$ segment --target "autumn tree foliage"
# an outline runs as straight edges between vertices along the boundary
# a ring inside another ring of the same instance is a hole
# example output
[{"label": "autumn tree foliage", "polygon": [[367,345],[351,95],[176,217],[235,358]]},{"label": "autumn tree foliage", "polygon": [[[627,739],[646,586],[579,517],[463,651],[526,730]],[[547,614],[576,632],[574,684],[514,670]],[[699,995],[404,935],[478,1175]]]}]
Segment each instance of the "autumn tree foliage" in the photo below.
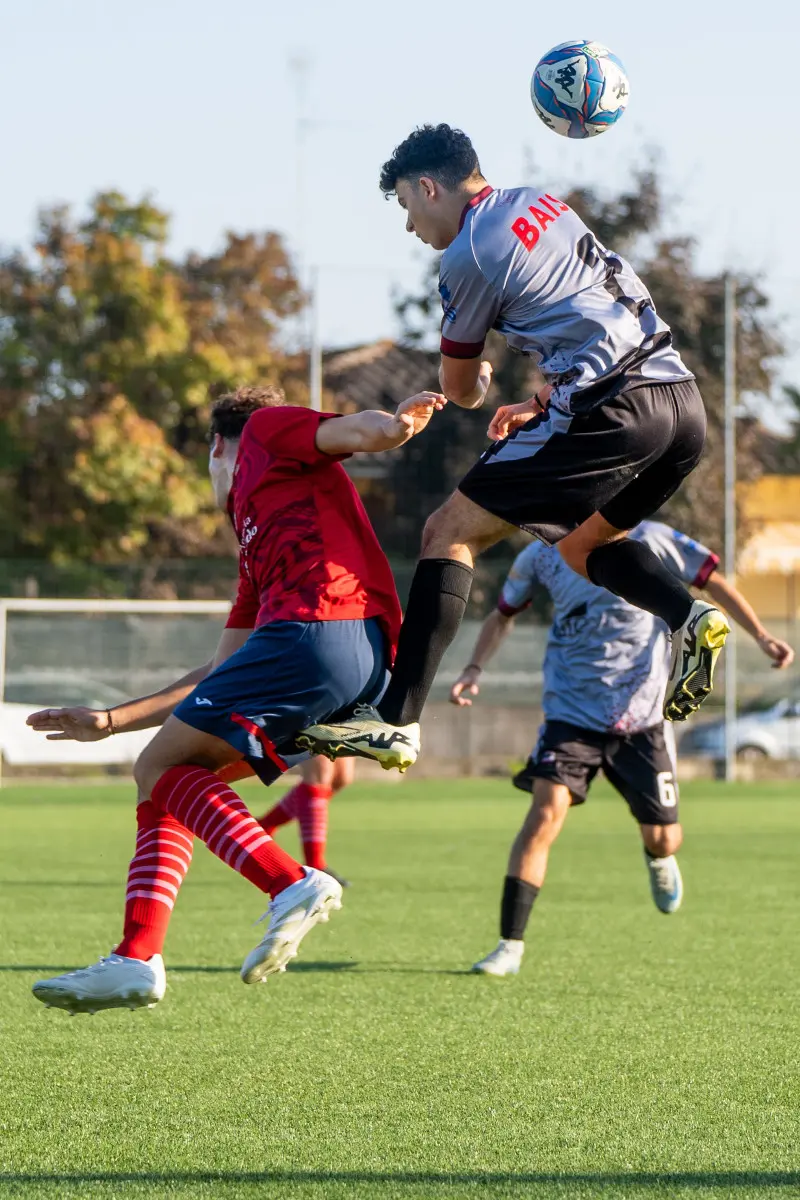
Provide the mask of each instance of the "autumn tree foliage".
[{"label": "autumn tree foliage", "polygon": [[115,191],[96,195],[85,218],[61,206],[41,212],[34,245],[0,257],[0,499],[5,519],[0,527],[0,554],[65,563],[81,560],[99,563],[178,553],[207,553],[222,524],[211,503],[204,438],[210,395],[240,383],[278,380],[300,399],[303,387],[296,365],[280,347],[285,323],[302,309],[304,298],[282,240],[276,233],[228,235],[219,253],[176,260],[167,255],[168,216],[148,200],[131,201]]}]

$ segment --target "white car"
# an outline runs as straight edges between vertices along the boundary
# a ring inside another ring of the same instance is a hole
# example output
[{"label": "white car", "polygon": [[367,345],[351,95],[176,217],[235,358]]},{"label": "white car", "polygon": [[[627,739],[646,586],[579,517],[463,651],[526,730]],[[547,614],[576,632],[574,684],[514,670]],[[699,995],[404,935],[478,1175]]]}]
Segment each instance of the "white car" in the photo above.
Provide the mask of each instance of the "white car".
[{"label": "white car", "polygon": [[70,707],[80,705],[95,708],[110,708],[129,698],[108,684],[87,678],[40,671],[19,672],[6,674],[4,694],[5,698],[0,704],[0,751],[3,761],[13,766],[114,765],[132,763],[155,734],[153,729],[121,734],[94,742],[48,741],[45,735],[27,726],[26,719],[32,713],[46,707]]},{"label": "white car", "polygon": [[[791,759],[800,758],[800,700],[785,698],[760,711],[746,712],[737,719],[734,725],[736,755],[743,760],[764,758]],[[689,728],[679,743],[679,754],[691,756],[695,755],[722,760],[725,756],[725,742],[724,721],[699,723]]]}]

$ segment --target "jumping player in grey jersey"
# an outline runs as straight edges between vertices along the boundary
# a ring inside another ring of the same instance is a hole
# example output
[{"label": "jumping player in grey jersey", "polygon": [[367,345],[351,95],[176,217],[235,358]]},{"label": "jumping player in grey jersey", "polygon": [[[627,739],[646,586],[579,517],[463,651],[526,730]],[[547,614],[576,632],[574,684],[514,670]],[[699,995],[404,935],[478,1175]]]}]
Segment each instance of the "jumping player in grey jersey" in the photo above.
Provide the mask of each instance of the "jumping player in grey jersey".
[{"label": "jumping player in grey jersey", "polygon": [[[570,806],[582,804],[600,768],[627,803],[640,828],[653,898],[661,913],[674,913],[682,901],[682,879],[675,855],[682,841],[671,729],[663,724],[661,710],[668,675],[667,630],[662,622],[587,581],[567,567],[556,549],[534,542],[517,556],[493,612],[485,620],[469,663],[451,689],[451,702],[469,706],[478,694],[480,674],[513,627],[515,615],[528,605],[536,583],[544,587],[553,599],[554,614],[544,660],[543,725],[529,761],[513,781],[516,787],[533,794],[531,807],[511,847],[501,904],[499,945],[473,967],[476,972],[494,975],[515,975],[521,966],[525,931],[532,906],[544,882],[550,850],[560,832]],[[777,669],[791,665],[793,649],[766,631],[748,602],[717,570],[719,559],[709,549],[663,523],[644,521],[629,535],[647,545],[679,580],[704,591],[752,636]]]},{"label": "jumping player in grey jersey", "polygon": [[345,725],[317,726],[305,731],[309,746],[320,753],[358,753],[389,764],[401,742],[412,759],[419,745],[419,717],[443,655],[456,633],[469,597],[475,556],[521,527],[559,550],[566,564],[580,575],[665,621],[672,635],[672,659],[663,715],[682,721],[711,691],[714,665],[730,627],[721,611],[694,598],[643,540],[627,538],[627,531],[658,510],[698,462],[705,439],[705,412],[693,376],[682,361],[646,289],[626,261],[600,244],[574,211],[544,188],[494,189],[482,175],[475,151],[466,134],[442,124],[415,130],[384,165],[379,186],[407,212],[406,229],[442,253],[440,284],[443,309],[440,381],[448,400],[468,409],[482,405],[491,380],[491,366],[480,358],[489,329],[499,330],[512,348],[535,357],[547,384],[540,395],[521,405],[499,408],[488,429],[492,445],[425,526],[421,558],[411,588],[392,680],[380,705]]}]

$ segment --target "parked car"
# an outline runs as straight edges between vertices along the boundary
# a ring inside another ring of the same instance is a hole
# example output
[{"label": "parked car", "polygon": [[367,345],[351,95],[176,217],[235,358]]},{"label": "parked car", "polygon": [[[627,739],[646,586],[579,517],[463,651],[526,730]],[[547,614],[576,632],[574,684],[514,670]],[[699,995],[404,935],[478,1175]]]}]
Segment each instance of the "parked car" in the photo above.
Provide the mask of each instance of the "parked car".
[{"label": "parked car", "polygon": [[[767,757],[781,759],[800,758],[800,699],[784,698],[763,709],[743,713],[734,723],[734,736],[737,757],[743,760],[755,760]],[[725,755],[725,729],[723,720],[716,720],[691,726],[680,740],[678,749],[681,755],[710,757],[721,760]]]},{"label": "parked car", "polygon": [[43,671],[7,672],[3,699],[0,705],[0,753],[4,761],[13,766],[46,765],[113,765],[133,762],[155,733],[153,729],[115,735],[96,742],[48,741],[45,735],[26,726],[26,719],[32,713],[44,707],[71,707],[81,705],[94,708],[110,708],[128,698],[119,690],[101,681],[77,675]]}]

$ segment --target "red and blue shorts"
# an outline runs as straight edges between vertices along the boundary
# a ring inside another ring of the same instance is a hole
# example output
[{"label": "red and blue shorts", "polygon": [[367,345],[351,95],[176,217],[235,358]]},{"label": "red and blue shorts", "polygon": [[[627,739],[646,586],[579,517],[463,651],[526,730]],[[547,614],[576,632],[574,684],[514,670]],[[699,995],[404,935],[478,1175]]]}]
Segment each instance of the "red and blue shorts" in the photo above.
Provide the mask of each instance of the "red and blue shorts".
[{"label": "red and blue shorts", "polygon": [[294,744],[294,736],[308,725],[348,718],[357,703],[377,704],[388,682],[388,649],[382,629],[375,618],[361,620],[313,622],[275,621],[256,629],[243,646],[200,683],[174,710],[174,715],[188,725],[226,741],[243,756],[263,782],[269,784],[304,755]]}]

